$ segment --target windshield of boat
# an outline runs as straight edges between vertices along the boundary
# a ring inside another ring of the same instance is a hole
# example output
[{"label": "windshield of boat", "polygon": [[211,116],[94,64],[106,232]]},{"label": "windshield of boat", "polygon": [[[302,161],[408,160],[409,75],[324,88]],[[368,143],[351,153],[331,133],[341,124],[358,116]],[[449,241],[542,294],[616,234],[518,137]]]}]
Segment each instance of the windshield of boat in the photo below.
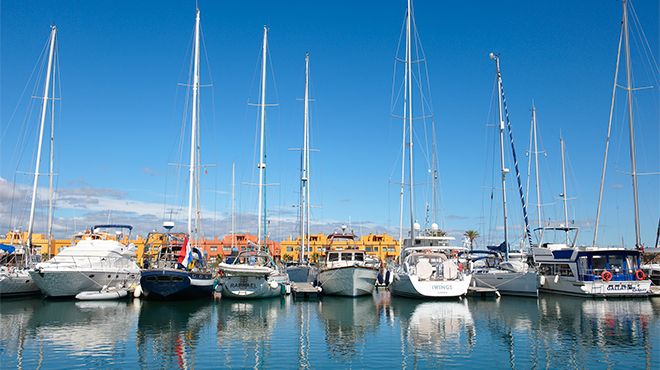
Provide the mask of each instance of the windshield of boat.
[{"label": "windshield of boat", "polygon": [[253,266],[272,266],[274,263],[272,259],[269,255],[261,253],[247,252],[242,252],[234,259],[233,264],[247,264]]}]

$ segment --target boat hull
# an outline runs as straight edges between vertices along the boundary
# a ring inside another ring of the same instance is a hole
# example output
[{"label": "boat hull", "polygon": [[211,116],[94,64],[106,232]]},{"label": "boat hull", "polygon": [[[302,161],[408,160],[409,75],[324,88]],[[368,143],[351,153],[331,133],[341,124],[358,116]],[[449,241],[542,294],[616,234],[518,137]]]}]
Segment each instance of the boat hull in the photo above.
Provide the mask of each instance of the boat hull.
[{"label": "boat hull", "polygon": [[466,295],[472,279],[472,275],[463,275],[462,279],[448,280],[419,280],[416,275],[409,275],[404,273],[396,274],[390,287],[392,294],[405,297],[414,298],[426,298],[435,299],[456,298]]},{"label": "boat hull", "polygon": [[645,297],[649,295],[651,284],[651,280],[625,281],[611,281],[607,282],[601,281],[578,281],[561,276],[542,275],[539,290],[542,292],[556,294],[575,296],[600,298],[611,297]]},{"label": "boat hull", "polygon": [[149,299],[171,300],[178,299],[189,299],[207,297],[212,296],[214,285],[214,280],[211,273],[195,273],[182,270],[165,269],[142,270],[140,281],[140,285],[144,296]]},{"label": "boat hull", "polygon": [[298,266],[293,266],[287,267],[286,272],[291,282],[313,282],[317,279],[318,275],[318,268],[313,266],[300,265]]},{"label": "boat hull", "polygon": [[272,277],[263,275],[252,275],[242,274],[244,275],[223,276],[222,281],[222,297],[238,299],[252,299],[269,298],[281,296],[285,294],[286,290],[285,286]]},{"label": "boat hull", "polygon": [[477,287],[490,288],[495,288],[501,294],[508,295],[523,296],[538,297],[538,291],[539,277],[535,271],[520,272],[500,271],[477,273],[472,273],[473,285]]},{"label": "boat hull", "polygon": [[372,294],[375,286],[376,278],[378,273],[377,269],[361,266],[345,266],[347,267],[331,268],[321,270],[318,275],[318,282],[322,289],[322,294],[331,295],[348,296],[352,297]]},{"label": "boat hull", "polygon": [[0,297],[13,297],[34,295],[41,294],[40,290],[34,282],[27,270],[16,270],[12,271],[4,271],[0,273]]},{"label": "boat hull", "polygon": [[59,269],[55,271],[41,270],[31,270],[29,273],[35,283],[42,293],[48,297],[69,297],[74,296],[84,291],[97,291],[105,286],[120,288],[127,288],[138,281],[139,275],[139,271],[132,272],[124,270],[120,271],[80,270],[63,270]]}]

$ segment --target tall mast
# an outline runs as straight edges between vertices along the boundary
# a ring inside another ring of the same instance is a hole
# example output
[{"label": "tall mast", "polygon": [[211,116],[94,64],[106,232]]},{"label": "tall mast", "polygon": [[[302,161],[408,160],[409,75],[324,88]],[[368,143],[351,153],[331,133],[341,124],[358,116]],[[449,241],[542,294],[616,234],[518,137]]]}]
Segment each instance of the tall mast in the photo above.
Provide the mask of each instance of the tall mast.
[{"label": "tall mast", "polygon": [[266,94],[266,82],[267,50],[267,38],[268,28],[264,26],[262,53],[261,87],[260,108],[260,150],[258,167],[259,171],[258,198],[258,233],[257,244],[261,246],[262,239],[263,227],[265,227],[265,220],[264,198],[263,194],[264,186],[264,174],[266,167],[264,153],[265,137],[265,110],[266,104],[265,100]]},{"label": "tall mast", "polygon": [[621,52],[622,41],[624,32],[623,29],[624,25],[622,21],[619,43],[618,47],[616,63],[614,79],[612,90],[611,106],[610,107],[605,149],[603,159],[603,166],[601,174],[601,180],[599,189],[599,193],[597,205],[597,212],[595,222],[594,233],[592,242],[592,246],[596,246],[601,208],[602,199],[604,187],[605,176],[607,165],[607,160],[610,141],[614,107],[617,86]]},{"label": "tall mast", "polygon": [[627,0],[623,0],[623,26],[625,42],[626,66],[626,86],[628,107],[629,129],[631,168],[633,195],[634,210],[635,232],[635,247],[639,249],[642,246],[640,236],[639,214],[638,195],[637,173],[636,170],[636,155],[634,135],[633,109],[632,102],[631,70],[630,59],[629,36],[627,9]]},{"label": "tall mast", "polygon": [[53,215],[53,199],[54,189],[53,185],[54,175],[54,139],[55,117],[55,82],[53,80],[51,94],[51,116],[50,139],[50,143],[49,150],[50,154],[49,159],[49,196],[47,230],[47,239],[48,253],[50,256],[52,237]]},{"label": "tall mast", "polygon": [[193,84],[192,89],[193,93],[192,102],[191,136],[190,155],[189,178],[188,210],[187,231],[190,238],[192,238],[192,233],[193,229],[192,225],[193,213],[193,200],[195,173],[197,162],[195,158],[197,150],[196,140],[197,134],[199,94],[199,42],[200,38],[199,34],[200,22],[200,12],[198,8],[196,12],[196,17],[194,37],[193,61],[194,65],[193,70]]},{"label": "tall mast", "polygon": [[231,211],[231,237],[232,247],[236,246],[235,245],[235,164],[233,161],[232,166],[232,188]]},{"label": "tall mast", "polygon": [[[32,245],[32,237],[36,203],[37,188],[38,182],[40,164],[42,145],[46,115],[48,104],[53,62],[55,44],[57,28],[55,26],[51,26],[50,40],[49,45],[49,54],[44,89],[40,123],[39,136],[34,175],[32,194],[31,205],[28,226],[27,245],[29,250]],[[31,251],[27,250],[29,254]]]},{"label": "tall mast", "polygon": [[562,163],[562,175],[563,191],[561,196],[563,201],[564,219],[564,226],[566,229],[566,243],[568,246],[568,218],[567,197],[567,193],[565,169],[565,147],[563,138],[560,132],[561,161]]},{"label": "tall mast", "polygon": [[436,133],[435,118],[432,121],[432,213],[433,217],[432,219],[432,223],[438,223],[438,175],[437,152]]},{"label": "tall mast", "polygon": [[499,135],[501,167],[502,200],[503,204],[503,220],[504,232],[505,254],[505,260],[508,260],[508,253],[509,249],[508,242],[508,218],[506,200],[506,175],[509,171],[505,166],[504,143],[504,124],[502,108],[502,83],[499,56],[491,52],[490,58],[495,60],[497,77],[498,93],[498,108],[499,130]]},{"label": "tall mast", "polygon": [[413,172],[413,136],[412,103],[412,66],[411,43],[412,0],[408,0],[406,27],[406,62],[407,94],[408,133],[409,143],[409,188],[410,195],[409,199],[410,209],[410,230],[411,243],[414,243],[415,238],[414,221],[414,195]]},{"label": "tall mast", "polygon": [[305,57],[305,80],[304,103],[303,146],[301,156],[301,183],[300,206],[301,252],[299,258],[300,263],[304,262],[307,245],[307,233],[309,225],[309,198],[308,180],[309,142],[309,130],[308,126],[309,122],[308,111],[309,93],[308,95],[309,63],[309,54],[307,53]]},{"label": "tall mast", "polygon": [[539,154],[537,139],[537,133],[536,112],[535,105],[532,108],[533,134],[533,141],[535,164],[535,178],[537,205],[537,211],[538,227],[542,227],[542,205],[540,189],[539,170],[538,154]]}]

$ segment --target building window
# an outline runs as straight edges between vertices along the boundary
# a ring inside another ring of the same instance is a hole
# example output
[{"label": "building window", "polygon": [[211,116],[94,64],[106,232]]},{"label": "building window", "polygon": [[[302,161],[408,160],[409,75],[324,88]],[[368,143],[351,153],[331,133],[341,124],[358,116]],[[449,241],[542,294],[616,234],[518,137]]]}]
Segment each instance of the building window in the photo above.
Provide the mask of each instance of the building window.
[{"label": "building window", "polygon": [[210,246],[210,251],[213,252],[217,252],[217,248],[216,246],[212,246],[211,248]]}]

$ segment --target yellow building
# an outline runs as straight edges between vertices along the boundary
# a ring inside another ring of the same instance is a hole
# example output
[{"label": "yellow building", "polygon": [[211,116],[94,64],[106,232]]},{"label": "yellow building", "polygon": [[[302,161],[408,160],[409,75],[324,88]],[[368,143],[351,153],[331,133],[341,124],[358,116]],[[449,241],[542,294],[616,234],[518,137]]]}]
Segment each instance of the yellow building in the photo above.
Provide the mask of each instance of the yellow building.
[{"label": "yellow building", "polygon": [[[371,234],[361,237],[353,242],[349,240],[341,239],[335,239],[333,243],[333,249],[338,250],[352,248],[354,247],[365,252],[370,256],[378,259],[384,261],[395,259],[399,254],[400,248],[397,241],[391,236],[386,233],[382,234]],[[323,261],[330,244],[327,234],[318,233],[309,236],[310,249],[308,252],[308,259],[313,262]],[[287,240],[280,242],[280,256],[282,260],[289,261],[287,260],[296,261],[300,258],[300,235],[294,239],[290,236]]]}]

